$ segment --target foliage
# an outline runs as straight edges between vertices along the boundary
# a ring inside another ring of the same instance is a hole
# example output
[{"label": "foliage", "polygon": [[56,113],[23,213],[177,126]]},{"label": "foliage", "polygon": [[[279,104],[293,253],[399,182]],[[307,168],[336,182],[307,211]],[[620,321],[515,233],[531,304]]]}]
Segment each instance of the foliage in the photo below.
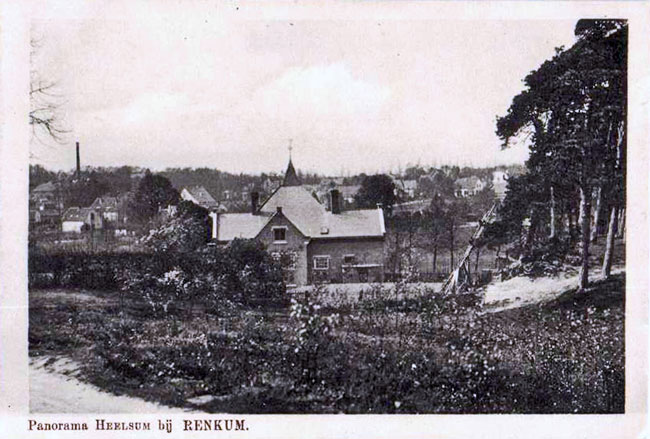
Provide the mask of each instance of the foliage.
[{"label": "foliage", "polygon": [[156,229],[150,230],[149,234],[142,239],[142,242],[145,247],[157,252],[170,252],[185,253],[193,251],[206,244],[209,238],[211,228],[210,221],[207,210],[189,201],[182,201],[178,204],[176,214],[168,218],[161,226]]},{"label": "foliage", "polygon": [[[444,297],[413,285],[414,290],[379,288],[356,306],[320,307],[321,291],[295,300],[293,306],[280,314],[239,310],[226,317],[180,315],[174,319],[141,312],[135,298],[128,298],[125,309],[116,308],[110,294],[85,293],[85,301],[71,301],[66,293],[36,292],[30,295],[30,354],[71,354],[83,363],[83,375],[95,384],[113,391],[152,398],[160,402],[216,412],[267,413],[618,413],[624,412],[624,282],[620,277],[597,285],[590,295],[567,293],[552,303],[494,313],[481,313],[479,294],[463,294]],[[215,399],[198,407],[188,403],[188,398],[212,395]]]},{"label": "foliage", "polygon": [[29,253],[28,263],[29,287],[48,288],[64,287],[68,288],[111,289],[118,287],[118,276],[128,269],[136,269],[143,266],[150,256],[142,253],[101,253],[79,252],[45,252],[32,248]]},{"label": "foliage", "polygon": [[385,208],[390,210],[393,205],[398,201],[395,193],[396,189],[395,185],[390,177],[384,174],[377,174],[365,177],[363,180],[361,186],[355,197],[355,202],[359,208],[376,208],[377,204],[382,204]]},{"label": "foliage", "polygon": [[[581,287],[587,286],[592,187],[604,188],[608,196],[621,199],[624,185],[625,165],[627,86],[627,23],[621,20],[580,20],[576,26],[577,41],[570,49],[557,48],[555,56],[525,78],[526,89],[514,98],[506,115],[497,119],[497,134],[503,141],[504,148],[511,144],[511,139],[523,136],[530,137],[530,155],[526,165],[532,187],[529,191],[541,195],[543,199],[526,198],[526,191],[508,193],[509,198],[519,198],[518,203],[528,206],[522,216],[530,213],[532,220],[528,242],[533,240],[535,230],[542,221],[537,221],[538,212],[554,208],[557,203],[569,216],[575,208],[579,192],[582,221],[580,225],[582,260]],[[550,189],[554,189],[554,200],[550,199]]]},{"label": "foliage", "polygon": [[132,210],[136,217],[142,221],[147,221],[153,218],[159,211],[159,210],[168,206],[177,204],[180,199],[179,193],[172,185],[170,181],[161,175],[153,175],[147,170],[140,182],[134,196]]},{"label": "foliage", "polygon": [[311,385],[318,384],[321,380],[319,364],[326,361],[326,356],[330,354],[328,347],[333,343],[332,333],[335,329],[339,320],[339,314],[321,315],[320,307],[311,294],[318,295],[323,293],[323,287],[319,286],[312,292],[293,298],[291,304],[290,315],[293,325],[293,342],[296,366],[298,370],[298,381],[300,385]]},{"label": "foliage", "polygon": [[121,279],[121,287],[125,294],[135,295],[145,300],[151,311],[159,315],[174,314],[189,306],[190,313],[199,299],[202,306],[214,313],[222,315],[231,313],[236,307],[262,305],[269,306],[275,303],[281,306],[284,289],[282,274],[282,266],[273,260],[260,243],[244,240],[235,240],[227,247],[206,247],[191,253],[182,253],[166,251],[155,252],[150,256],[149,263],[132,270],[126,270]]}]

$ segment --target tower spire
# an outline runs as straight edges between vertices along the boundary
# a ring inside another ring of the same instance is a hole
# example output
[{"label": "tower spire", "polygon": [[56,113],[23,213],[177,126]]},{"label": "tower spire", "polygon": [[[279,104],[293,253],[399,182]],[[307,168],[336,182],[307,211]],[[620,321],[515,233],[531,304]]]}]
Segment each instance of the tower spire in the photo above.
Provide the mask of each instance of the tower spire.
[{"label": "tower spire", "polygon": [[302,183],[298,177],[294,167],[292,161],[291,153],[293,148],[292,145],[292,140],[291,138],[288,146],[289,154],[289,161],[282,184],[282,186],[300,186]]}]

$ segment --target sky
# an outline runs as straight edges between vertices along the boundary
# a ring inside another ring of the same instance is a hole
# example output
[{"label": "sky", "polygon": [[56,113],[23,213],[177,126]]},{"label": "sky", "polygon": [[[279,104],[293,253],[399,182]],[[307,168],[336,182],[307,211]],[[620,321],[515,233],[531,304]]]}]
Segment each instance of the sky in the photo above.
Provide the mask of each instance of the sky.
[{"label": "sky", "polygon": [[574,43],[574,20],[410,20],[277,18],[244,20],[189,9],[181,16],[158,16],[143,20],[38,20],[31,27],[40,44],[31,66],[41,77],[56,81],[63,125],[69,131],[63,144],[56,145],[41,137],[31,142],[32,161],[53,169],[72,169],[75,164],[74,141],[80,141],[82,166],[143,166],[158,170],[168,167],[208,167],[236,173],[282,172],[286,166],[291,142],[293,163],[302,171],[334,175],[396,171],[417,163],[424,166],[457,165],[486,166],[524,162],[528,151],[523,143],[503,152],[495,132],[495,117],[505,113],[513,97],[523,89],[523,77],[553,55],[555,47]]}]

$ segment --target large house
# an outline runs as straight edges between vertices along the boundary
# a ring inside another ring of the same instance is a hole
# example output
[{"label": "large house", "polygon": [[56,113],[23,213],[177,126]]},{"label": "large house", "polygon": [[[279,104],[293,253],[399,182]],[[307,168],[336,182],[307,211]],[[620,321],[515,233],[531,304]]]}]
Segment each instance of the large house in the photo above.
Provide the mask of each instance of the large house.
[{"label": "large house", "polygon": [[258,240],[264,243],[274,257],[279,258],[286,254],[291,262],[287,274],[287,283],[291,285],[302,285],[325,282],[379,282],[383,280],[384,249],[385,231],[383,210],[380,205],[376,209],[360,210],[343,210],[341,193],[336,189],[331,189],[329,207],[321,203],[302,185],[290,160],[282,183],[267,200],[259,205],[259,195],[255,191],[251,195],[251,210],[247,213],[224,213],[212,212],[212,238],[219,244],[225,244],[237,238]]}]

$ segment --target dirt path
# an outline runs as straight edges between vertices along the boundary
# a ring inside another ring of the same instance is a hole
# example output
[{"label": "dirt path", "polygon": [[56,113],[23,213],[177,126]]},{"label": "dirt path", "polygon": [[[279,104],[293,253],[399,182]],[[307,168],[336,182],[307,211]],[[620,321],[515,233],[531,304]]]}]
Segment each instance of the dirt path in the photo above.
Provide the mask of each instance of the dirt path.
[{"label": "dirt path", "polygon": [[30,359],[29,366],[30,396],[30,413],[190,413],[182,409],[169,407],[126,396],[118,396],[105,392],[94,386],[79,381],[75,376],[79,366],[70,359],[59,359],[55,360],[50,357],[41,357],[34,359]]},{"label": "dirt path", "polygon": [[[546,302],[554,299],[569,289],[578,287],[579,281],[579,274],[572,274],[561,273],[555,277],[542,277],[534,279],[526,277],[517,277],[501,282],[495,282],[488,285],[484,297],[484,303],[488,312],[495,312],[528,305],[536,303]],[[612,275],[626,271],[623,266],[617,266],[612,269]],[[589,276],[591,282],[599,279],[601,273],[595,272]]]}]

